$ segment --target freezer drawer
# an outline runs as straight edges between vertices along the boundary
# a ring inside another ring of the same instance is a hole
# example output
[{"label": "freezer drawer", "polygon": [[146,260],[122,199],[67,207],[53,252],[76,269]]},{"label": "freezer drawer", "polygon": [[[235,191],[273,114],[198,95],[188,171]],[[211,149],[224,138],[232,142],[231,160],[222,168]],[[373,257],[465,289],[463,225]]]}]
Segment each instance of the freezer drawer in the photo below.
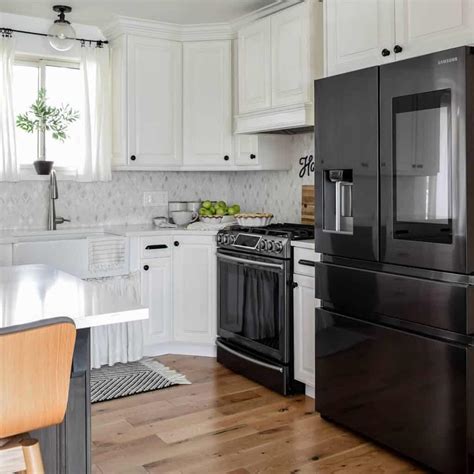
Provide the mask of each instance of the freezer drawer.
[{"label": "freezer drawer", "polygon": [[461,334],[471,334],[474,329],[473,299],[474,287],[466,284],[444,282],[368,270],[327,263],[316,263],[316,297],[330,303],[337,312],[367,319],[372,315],[380,315]]},{"label": "freezer drawer", "polygon": [[342,424],[440,472],[458,473],[472,471],[472,422],[467,400],[472,401],[472,348],[453,344],[370,323],[321,309],[316,309],[316,408],[323,416]]}]

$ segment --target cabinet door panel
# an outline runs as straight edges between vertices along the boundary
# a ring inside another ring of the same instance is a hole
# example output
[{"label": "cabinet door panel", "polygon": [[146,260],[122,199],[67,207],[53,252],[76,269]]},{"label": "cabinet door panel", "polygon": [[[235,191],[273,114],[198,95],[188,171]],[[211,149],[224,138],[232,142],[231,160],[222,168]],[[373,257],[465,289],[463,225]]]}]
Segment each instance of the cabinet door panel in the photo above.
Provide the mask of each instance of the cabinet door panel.
[{"label": "cabinet door panel", "polygon": [[202,238],[187,236],[177,236],[176,241],[180,244],[174,247],[173,256],[173,284],[174,306],[174,329],[175,339],[182,342],[211,343],[215,342],[217,313],[216,309],[216,262],[214,238]]},{"label": "cabinet door panel", "polygon": [[395,28],[396,41],[403,49],[401,53],[397,54],[397,59],[402,59],[460,46],[470,43],[473,39],[472,27],[473,23],[473,5],[471,0],[396,0],[395,17]]},{"label": "cabinet door panel", "polygon": [[314,296],[315,292],[314,277],[310,277],[299,275],[294,275],[294,281],[297,285],[294,291],[294,365],[295,379],[310,386],[314,387],[315,382],[315,308],[319,305],[319,301]]},{"label": "cabinet door panel", "polygon": [[129,153],[137,158],[128,164],[132,166],[154,166],[179,165],[181,161],[182,135],[182,122],[181,118],[182,98],[182,81],[181,46],[178,42],[130,36],[128,47],[128,106],[129,128]]},{"label": "cabinet door panel", "polygon": [[232,119],[231,70],[231,41],[207,41],[201,42],[184,43],[184,160],[186,165],[204,165],[215,164],[224,166],[231,163],[229,158],[232,154]]},{"label": "cabinet door panel", "polygon": [[241,166],[254,166],[259,164],[259,155],[258,151],[259,135],[238,135],[235,137],[236,145],[236,151],[235,164]]},{"label": "cabinet door panel", "polygon": [[272,106],[281,106],[307,102],[310,98],[310,89],[312,85],[310,81],[309,51],[310,51],[308,28],[309,27],[306,5],[301,4],[274,15],[271,18],[272,52]]},{"label": "cabinet door panel", "polygon": [[172,307],[171,292],[171,258],[158,258],[156,259],[146,260],[142,261],[142,305],[149,307],[149,319],[144,322],[144,339],[146,345],[162,342],[169,341],[171,336]]},{"label": "cabinet door panel", "polygon": [[270,19],[268,18],[256,22],[240,30],[238,37],[238,57],[239,107],[239,113],[244,113],[269,108],[271,104],[271,31]]},{"label": "cabinet door panel", "polygon": [[[327,57],[327,74],[331,75],[372,66],[387,62],[392,62],[394,58],[393,48],[395,39],[394,30],[394,0],[332,0],[324,2],[325,6]],[[391,53],[387,56],[382,56],[382,49],[386,49]]]}]

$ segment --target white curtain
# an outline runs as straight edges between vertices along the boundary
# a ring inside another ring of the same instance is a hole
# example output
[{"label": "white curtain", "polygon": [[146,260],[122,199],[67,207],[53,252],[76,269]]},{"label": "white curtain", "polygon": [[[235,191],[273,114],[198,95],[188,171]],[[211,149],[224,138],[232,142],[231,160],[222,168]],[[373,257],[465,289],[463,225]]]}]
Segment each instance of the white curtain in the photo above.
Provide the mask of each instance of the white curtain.
[{"label": "white curtain", "polygon": [[[140,360],[143,356],[144,347],[143,338],[143,321],[137,321],[135,322],[114,324],[91,328],[91,368],[98,368],[103,365],[107,365],[111,366],[118,362],[124,363]],[[132,274],[124,276],[88,280],[92,285],[96,287],[98,296],[105,289],[110,292],[119,296],[123,296],[132,301],[140,303],[140,273],[136,272]]]},{"label": "white curtain", "polygon": [[13,107],[13,67],[15,51],[15,43],[13,38],[4,35],[0,37],[0,181],[17,181],[19,178],[19,164],[17,161],[15,135],[15,119]]},{"label": "white curtain", "polygon": [[82,181],[111,181],[112,134],[111,91],[111,72],[110,51],[107,45],[102,45],[101,47],[84,45],[81,49],[81,68],[83,80],[84,94],[83,120],[84,124],[84,159],[78,171],[78,179]]}]

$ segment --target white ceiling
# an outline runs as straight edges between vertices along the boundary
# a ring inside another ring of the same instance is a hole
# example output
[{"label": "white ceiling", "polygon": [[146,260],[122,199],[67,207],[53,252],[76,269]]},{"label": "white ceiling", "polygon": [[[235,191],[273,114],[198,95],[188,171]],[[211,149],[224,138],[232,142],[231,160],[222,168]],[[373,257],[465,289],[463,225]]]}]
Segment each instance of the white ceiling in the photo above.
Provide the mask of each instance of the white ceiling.
[{"label": "white ceiling", "polygon": [[74,8],[71,14],[66,17],[72,22],[101,26],[109,22],[113,15],[118,15],[181,24],[191,24],[228,22],[259,9],[278,2],[274,0],[54,0],[0,0],[0,12],[54,19],[56,14],[50,9],[56,4],[65,4]]}]

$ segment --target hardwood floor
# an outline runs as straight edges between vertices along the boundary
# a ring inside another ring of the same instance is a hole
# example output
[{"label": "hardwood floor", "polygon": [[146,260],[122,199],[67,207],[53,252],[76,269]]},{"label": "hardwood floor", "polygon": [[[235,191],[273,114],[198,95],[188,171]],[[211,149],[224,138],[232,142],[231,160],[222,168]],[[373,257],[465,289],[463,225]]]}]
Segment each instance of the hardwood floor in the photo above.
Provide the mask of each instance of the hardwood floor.
[{"label": "hardwood floor", "polygon": [[159,358],[161,362],[185,374],[193,384],[185,385],[93,405],[92,415],[93,461],[93,473],[219,473],[238,474],[261,473],[394,473],[423,472],[420,468],[322,419],[313,410],[313,400],[302,395],[286,398],[268,390],[222,367],[212,358],[167,355]]}]

